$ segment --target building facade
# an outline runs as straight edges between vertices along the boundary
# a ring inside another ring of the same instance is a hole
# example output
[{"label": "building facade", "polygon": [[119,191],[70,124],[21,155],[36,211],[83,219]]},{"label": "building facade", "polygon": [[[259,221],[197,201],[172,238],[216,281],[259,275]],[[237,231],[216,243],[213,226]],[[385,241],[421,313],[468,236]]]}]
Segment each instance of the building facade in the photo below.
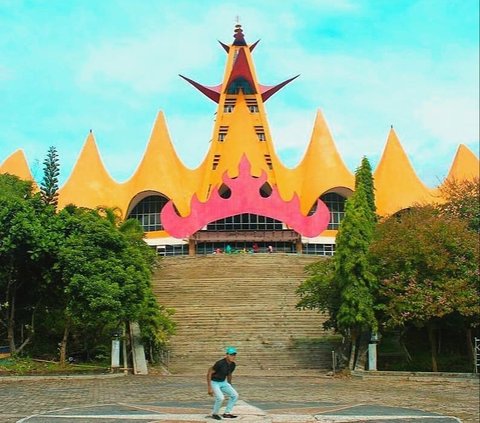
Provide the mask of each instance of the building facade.
[{"label": "building facade", "polygon": [[[258,42],[247,45],[241,26],[237,24],[231,45],[220,43],[228,55],[222,83],[210,88],[183,76],[182,77],[218,106],[209,150],[197,169],[188,169],[177,156],[169,135],[163,113],[158,114],[146,151],[136,171],[128,181],[119,183],[112,179],[102,162],[93,133],[89,133],[83,148],[70,176],[59,192],[59,207],[72,203],[84,207],[117,207],[124,218],[137,218],[144,228],[147,242],[161,254],[206,254],[227,248],[237,251],[267,251],[269,246],[278,251],[325,255],[332,255],[335,249],[335,236],[343,216],[346,200],[354,191],[354,175],[343,163],[321,111],[317,113],[310,141],[302,161],[293,169],[285,167],[276,154],[265,110],[265,102],[296,77],[273,86],[261,85],[257,79],[252,54]],[[374,174],[377,211],[382,216],[391,215],[416,203],[427,203],[438,200],[439,190],[426,187],[415,173],[393,128],[389,132],[383,154]],[[478,177],[479,159],[466,147],[460,145],[447,178],[467,179]],[[23,152],[19,149],[0,165],[0,173],[10,173],[26,179],[33,179]]]}]

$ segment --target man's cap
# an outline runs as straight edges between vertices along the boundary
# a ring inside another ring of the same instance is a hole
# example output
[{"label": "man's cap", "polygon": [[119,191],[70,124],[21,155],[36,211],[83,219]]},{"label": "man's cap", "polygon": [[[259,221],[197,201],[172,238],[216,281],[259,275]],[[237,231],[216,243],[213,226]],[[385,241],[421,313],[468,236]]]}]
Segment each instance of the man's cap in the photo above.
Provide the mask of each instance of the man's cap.
[{"label": "man's cap", "polygon": [[236,348],[231,346],[226,348],[226,354],[230,355],[232,354],[236,354],[237,352]]}]

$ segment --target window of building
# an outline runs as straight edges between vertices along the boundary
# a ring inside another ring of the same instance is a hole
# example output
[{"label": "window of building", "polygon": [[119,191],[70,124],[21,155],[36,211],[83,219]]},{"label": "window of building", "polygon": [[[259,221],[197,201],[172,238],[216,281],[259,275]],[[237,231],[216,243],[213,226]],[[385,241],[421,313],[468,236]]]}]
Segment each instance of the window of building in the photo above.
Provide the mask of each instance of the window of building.
[{"label": "window of building", "polygon": [[248,230],[283,230],[283,223],[275,219],[254,214],[240,214],[238,215],[232,216],[212,222],[207,225],[207,230],[216,231],[225,231]]},{"label": "window of building", "polygon": [[218,191],[221,198],[227,199],[230,198],[232,193],[229,187],[224,184],[222,184],[219,189]]},{"label": "window of building", "polygon": [[258,126],[254,126],[254,128],[259,140],[261,141],[265,141],[266,137],[265,136],[264,127],[261,125],[256,125]]},{"label": "window of building", "polygon": [[271,157],[269,154],[264,154],[265,160],[267,165],[270,170],[274,169],[273,168]]},{"label": "window of building", "polygon": [[160,195],[153,195],[145,198],[138,203],[129,214],[128,218],[135,218],[139,221],[144,231],[147,232],[163,230],[163,226],[160,220],[160,212],[169,200],[165,197]]},{"label": "window of building", "polygon": [[186,255],[190,254],[189,253],[189,248],[188,244],[177,244],[175,245],[164,245],[156,246],[156,251],[158,255],[165,256]]},{"label": "window of building", "polygon": [[255,97],[246,97],[246,103],[250,113],[258,113],[259,111],[257,100]]},{"label": "window of building", "polygon": [[214,254],[218,248],[223,254],[228,244],[231,248],[233,253],[237,254],[240,253],[253,253],[253,243],[257,244],[260,253],[267,253],[269,244],[273,247],[273,251],[277,253],[295,253],[295,245],[290,242],[251,242],[236,241],[234,242],[212,242],[198,243],[196,246],[196,254]]},{"label": "window of building", "polygon": [[266,198],[270,197],[272,193],[272,189],[271,185],[267,182],[265,182],[260,189],[259,192],[262,198]]},{"label": "window of building", "polygon": [[303,254],[315,255],[326,256],[333,256],[335,252],[335,244],[304,244],[303,247]]},{"label": "window of building", "polygon": [[338,230],[340,224],[344,217],[345,211],[345,204],[346,198],[336,193],[328,193],[321,196],[320,199],[325,203],[328,208],[330,212],[330,219],[329,224],[327,229],[334,230]]},{"label": "window of building", "polygon": [[221,156],[217,154],[215,155],[214,156],[212,166],[212,170],[215,170],[217,168],[220,161],[220,158]]},{"label": "window of building", "polygon": [[247,95],[256,94],[255,90],[251,85],[249,81],[242,77],[238,77],[240,78],[237,78],[231,82],[227,89],[227,94],[239,94],[240,90],[242,90],[243,94]]},{"label": "window of building", "polygon": [[223,142],[225,139],[227,135],[228,131],[228,126],[221,126],[219,127],[218,140],[219,142]]}]

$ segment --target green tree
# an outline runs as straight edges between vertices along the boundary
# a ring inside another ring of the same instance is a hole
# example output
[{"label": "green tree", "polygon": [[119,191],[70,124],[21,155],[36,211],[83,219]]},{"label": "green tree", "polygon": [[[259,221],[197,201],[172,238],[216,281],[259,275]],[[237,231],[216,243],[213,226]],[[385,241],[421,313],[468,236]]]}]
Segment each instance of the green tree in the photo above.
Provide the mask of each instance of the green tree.
[{"label": "green tree", "polygon": [[438,371],[436,334],[442,319],[453,316],[458,316],[464,329],[467,330],[479,324],[480,308],[480,289],[478,279],[478,236],[472,231],[467,230],[467,223],[454,216],[440,213],[431,206],[412,209],[389,219],[380,225],[371,248],[372,258],[376,265],[379,282],[379,301],[381,305],[381,319],[384,326],[401,328],[410,324],[419,327],[425,327],[428,333],[431,347],[432,371]]},{"label": "green tree", "polygon": [[336,241],[336,251],[333,258],[319,263],[309,268],[310,277],[302,283],[297,292],[302,298],[297,304],[298,308],[315,308],[329,313],[330,317],[325,325],[340,332],[350,340],[351,346],[349,362],[349,367],[354,369],[357,352],[357,345],[360,334],[364,331],[377,329],[377,322],[374,310],[374,298],[376,287],[376,278],[369,260],[369,247],[372,240],[376,221],[374,200],[373,181],[369,162],[365,157],[356,173],[356,190],[351,197],[347,200],[344,218],[340,226]]},{"label": "green tree", "polygon": [[172,325],[167,311],[161,308],[155,303],[151,285],[151,278],[156,255],[139,236],[137,231],[134,237],[131,232],[124,233],[107,218],[101,216],[97,210],[88,210],[69,207],[59,212],[59,217],[64,220],[65,239],[60,248],[58,268],[60,284],[63,288],[59,290],[64,316],[64,329],[61,342],[60,355],[61,362],[65,361],[69,336],[82,328],[88,328],[92,331],[100,331],[109,326],[120,327],[127,322],[137,321],[150,325],[144,328],[143,333],[159,339],[168,336]]},{"label": "green tree", "polygon": [[339,292],[340,300],[340,306],[336,317],[337,327],[342,333],[349,335],[351,343],[351,350],[349,362],[349,366],[352,370],[355,366],[357,342],[362,331],[377,330],[377,323],[374,311],[374,297],[376,286],[376,278],[369,260],[369,249],[374,233],[375,218],[368,203],[365,191],[360,183],[355,192],[347,202],[345,212],[345,217],[341,224],[336,241],[337,249],[334,257],[335,265],[335,271],[334,282]]},{"label": "green tree", "polygon": [[[141,330],[143,341],[152,360],[157,359],[161,351],[165,350],[170,336],[175,332],[175,325],[171,318],[173,314],[173,310],[159,305],[154,295],[149,282],[144,288],[145,295],[141,304],[141,308],[137,317]],[[96,210],[99,215],[104,217],[126,237],[130,245],[130,248],[134,247],[134,253],[143,255],[140,259],[134,261],[147,263],[150,272],[155,268],[159,259],[151,248],[147,246],[143,239],[144,235],[143,229],[139,221],[133,218],[132,219],[122,220],[121,216],[122,214],[120,209],[116,207],[111,207],[99,206]],[[127,253],[126,260],[134,258],[134,254]]]},{"label": "green tree", "polygon": [[119,322],[124,311],[122,301],[123,268],[120,257],[124,243],[120,233],[111,226],[109,222],[91,210],[71,209],[62,210],[58,216],[64,221],[65,238],[59,250],[58,265],[58,280],[60,284],[58,303],[62,305],[64,322],[64,328],[60,348],[60,362],[65,363],[68,339],[72,332],[83,326],[92,330],[98,330],[111,322]]},{"label": "green tree", "polygon": [[375,196],[374,189],[374,181],[373,177],[372,170],[369,160],[365,156],[362,158],[361,165],[357,169],[355,173],[355,190],[361,185],[364,189],[367,200],[368,206],[375,217],[376,214]]},{"label": "green tree", "polygon": [[306,271],[309,276],[297,289],[296,292],[301,298],[296,304],[296,308],[301,309],[316,309],[320,312],[327,314],[328,318],[323,324],[324,328],[338,330],[336,318],[340,305],[340,298],[338,289],[334,283],[335,269],[335,263],[333,257],[329,257],[306,266]]},{"label": "green tree", "polygon": [[[102,211],[78,208],[70,204],[57,214],[54,208],[44,202],[40,193],[33,194],[33,183],[23,181],[12,175],[0,175],[0,338],[8,341],[12,352],[20,352],[33,338],[32,351],[56,351],[60,337],[60,361],[65,362],[69,338],[78,343],[79,338],[84,338],[88,345],[93,346],[109,341],[111,332],[128,321],[138,321],[142,326],[142,332],[153,354],[164,345],[174,329],[170,311],[158,305],[152,292],[151,283],[152,272],[156,263],[156,253],[143,241],[143,231],[137,220],[121,221],[115,209]],[[16,337],[20,332],[20,328],[27,328],[28,335],[19,346]],[[33,329],[35,317],[38,322],[39,332]]]},{"label": "green tree", "polygon": [[446,201],[436,206],[443,214],[455,216],[468,222],[469,229],[480,233],[480,180],[478,177],[471,180],[463,180],[449,179],[440,187],[440,193]]},{"label": "green tree", "polygon": [[29,199],[33,196],[33,185],[32,181],[22,180],[16,176],[9,174],[0,174],[0,197],[6,198]]},{"label": "green tree", "polygon": [[172,318],[174,310],[160,305],[150,289],[145,299],[141,315],[137,323],[139,323],[144,344],[152,362],[161,360],[161,353],[167,349],[168,341],[171,335],[175,334],[176,326]]},{"label": "green tree", "polygon": [[40,188],[42,199],[45,204],[54,206],[55,210],[58,204],[58,179],[60,172],[59,159],[57,151],[55,147],[51,146],[43,163],[43,177]]},{"label": "green tree", "polygon": [[[30,341],[30,335],[18,348],[15,335],[19,327],[28,324],[30,328],[29,335],[33,333],[33,316],[41,298],[39,292],[45,281],[45,274],[47,270],[51,251],[54,245],[53,234],[49,230],[53,216],[51,211],[47,210],[37,195],[33,195],[32,183],[23,181],[10,175],[0,175],[0,298],[1,322],[6,329],[7,337],[10,349],[13,353],[18,352]],[[22,310],[22,318],[18,319],[18,310]]]}]

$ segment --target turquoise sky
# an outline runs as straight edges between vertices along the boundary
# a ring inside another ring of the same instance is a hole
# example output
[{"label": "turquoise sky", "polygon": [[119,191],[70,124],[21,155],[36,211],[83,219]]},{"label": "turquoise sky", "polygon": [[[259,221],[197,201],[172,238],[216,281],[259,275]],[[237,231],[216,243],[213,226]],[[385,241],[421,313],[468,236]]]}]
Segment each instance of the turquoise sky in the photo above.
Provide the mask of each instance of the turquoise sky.
[{"label": "turquoise sky", "polygon": [[0,163],[20,148],[24,150],[35,178],[41,179],[42,163],[49,146],[57,146],[61,162],[61,184],[68,178],[90,129],[94,132],[105,166],[117,181],[127,180],[137,167],[145,149],[157,112],[163,110],[176,151],[187,166],[196,168],[208,150],[216,105],[178,77],[180,73],[206,85],[216,85],[222,81],[226,55],[216,40],[230,44],[237,17],[243,26],[247,42],[261,41],[253,53],[260,83],[272,85],[297,74],[302,75],[269,100],[266,105],[276,150],[286,165],[293,167],[301,159],[310,137],[317,109],[322,109],[341,155],[352,172],[365,154],[375,167],[382,153],[389,128],[393,125],[418,175],[429,186],[437,185],[447,174],[458,145],[462,142],[478,155],[479,133],[479,0],[257,0],[253,1],[73,0],[0,0]]}]

